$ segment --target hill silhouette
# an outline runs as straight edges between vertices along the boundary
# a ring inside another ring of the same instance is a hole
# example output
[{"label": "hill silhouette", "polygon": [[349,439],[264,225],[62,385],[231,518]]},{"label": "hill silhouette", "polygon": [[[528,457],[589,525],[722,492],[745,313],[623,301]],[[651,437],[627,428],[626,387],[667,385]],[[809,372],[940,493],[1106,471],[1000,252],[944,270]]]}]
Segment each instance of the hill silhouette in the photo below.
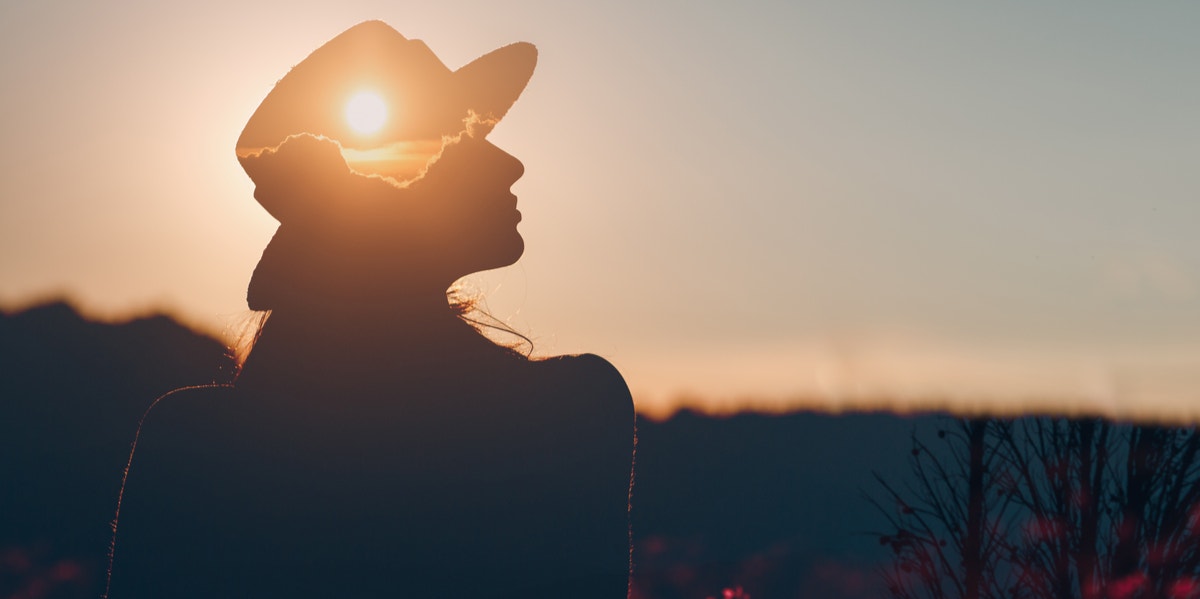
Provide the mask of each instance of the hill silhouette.
[{"label": "hill silhouette", "polygon": [[[878,519],[860,492],[872,489],[871,471],[894,472],[905,469],[913,420],[882,414],[835,416],[807,413],[779,416],[747,414],[718,419],[684,411],[666,422],[641,421],[632,512],[635,556],[634,596],[661,599],[719,596],[723,588],[741,586],[754,597],[877,597],[880,587],[872,569],[885,557],[875,537],[862,533],[877,528]],[[111,518],[122,470],[138,419],[154,397],[179,386],[228,381],[234,365],[221,344],[160,315],[115,324],[89,321],[63,301],[0,316],[0,481],[0,596],[51,597],[96,597],[101,587]]]}]

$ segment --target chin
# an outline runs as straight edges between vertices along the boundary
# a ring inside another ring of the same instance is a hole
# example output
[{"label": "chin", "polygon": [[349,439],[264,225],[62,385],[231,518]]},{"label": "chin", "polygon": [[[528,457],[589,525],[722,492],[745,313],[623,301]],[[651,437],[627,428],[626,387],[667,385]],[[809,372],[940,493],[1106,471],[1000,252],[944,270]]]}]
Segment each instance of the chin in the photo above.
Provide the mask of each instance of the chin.
[{"label": "chin", "polygon": [[514,232],[512,236],[503,240],[499,240],[485,248],[480,248],[474,255],[476,259],[468,261],[470,267],[463,269],[468,274],[510,266],[519,260],[524,251],[524,240],[520,235]]},{"label": "chin", "polygon": [[498,248],[498,251],[494,254],[497,259],[497,264],[488,268],[499,268],[511,265],[518,261],[523,254],[524,250],[524,240],[520,235],[514,232],[513,236],[503,248]]}]

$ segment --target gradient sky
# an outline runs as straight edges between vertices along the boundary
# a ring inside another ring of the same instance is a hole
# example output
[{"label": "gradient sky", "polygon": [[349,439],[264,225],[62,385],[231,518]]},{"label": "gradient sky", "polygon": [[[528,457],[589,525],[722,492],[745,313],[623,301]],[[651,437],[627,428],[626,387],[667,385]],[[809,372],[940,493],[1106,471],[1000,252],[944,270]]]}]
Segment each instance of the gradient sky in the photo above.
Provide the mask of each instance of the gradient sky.
[{"label": "gradient sky", "polygon": [[276,224],[252,199],[253,186],[235,161],[234,143],[249,116],[278,78],[320,44],[363,19],[381,18],[409,37],[423,39],[452,69],[513,40],[531,41],[541,49],[538,69],[521,99],[489,138],[524,161],[527,175],[516,185],[528,249],[518,265],[472,279],[493,314],[532,336],[540,354],[592,351],[610,359],[625,373],[642,412],[655,414],[686,401],[716,409],[817,404],[835,409],[870,405],[998,410],[1100,410],[1120,416],[1200,416],[1200,68],[1200,5],[1191,2],[967,5],[950,2],[425,2],[116,2],[8,2],[0,6],[0,302],[10,307],[65,293],[94,314],[112,316],[163,307],[213,331],[231,330],[245,317],[244,286]]}]

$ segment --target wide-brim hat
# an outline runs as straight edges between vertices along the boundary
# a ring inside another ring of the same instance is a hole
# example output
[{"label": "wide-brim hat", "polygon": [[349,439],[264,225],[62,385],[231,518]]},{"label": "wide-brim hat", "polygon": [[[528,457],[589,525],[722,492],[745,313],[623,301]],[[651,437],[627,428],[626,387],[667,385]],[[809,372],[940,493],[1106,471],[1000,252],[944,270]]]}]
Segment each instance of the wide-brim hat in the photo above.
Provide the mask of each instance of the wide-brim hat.
[{"label": "wide-brim hat", "polygon": [[[361,172],[384,175],[401,185],[420,175],[424,166],[439,153],[445,141],[463,133],[470,126],[472,135],[485,135],[507,112],[527,85],[536,64],[537,50],[532,44],[521,42],[499,48],[451,72],[421,40],[410,40],[382,21],[366,21],[348,29],[317,49],[279,80],[248,121],[237,143],[237,155],[244,169],[260,189],[276,178],[278,173],[265,174],[265,157],[279,149],[290,137],[307,135],[336,141],[350,167]],[[347,102],[364,92],[386,109],[386,118],[376,131],[357,131],[347,118]],[[294,207],[276,194],[255,192],[256,198],[278,220],[285,223]]]}]

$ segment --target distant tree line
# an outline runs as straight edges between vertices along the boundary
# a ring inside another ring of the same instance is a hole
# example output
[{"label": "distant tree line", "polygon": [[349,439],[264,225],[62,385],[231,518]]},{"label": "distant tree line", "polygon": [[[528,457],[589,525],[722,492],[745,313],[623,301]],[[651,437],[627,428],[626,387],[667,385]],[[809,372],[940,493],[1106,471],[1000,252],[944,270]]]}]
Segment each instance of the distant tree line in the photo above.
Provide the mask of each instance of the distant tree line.
[{"label": "distant tree line", "polygon": [[1011,420],[989,418],[946,420],[933,442],[912,434],[911,478],[899,484],[875,474],[882,491],[870,497],[888,524],[878,539],[892,550],[893,560],[882,572],[891,596],[904,599],[981,598],[1089,599],[1200,598],[1200,438],[1194,428],[1115,424],[1106,420],[1037,417]]}]

